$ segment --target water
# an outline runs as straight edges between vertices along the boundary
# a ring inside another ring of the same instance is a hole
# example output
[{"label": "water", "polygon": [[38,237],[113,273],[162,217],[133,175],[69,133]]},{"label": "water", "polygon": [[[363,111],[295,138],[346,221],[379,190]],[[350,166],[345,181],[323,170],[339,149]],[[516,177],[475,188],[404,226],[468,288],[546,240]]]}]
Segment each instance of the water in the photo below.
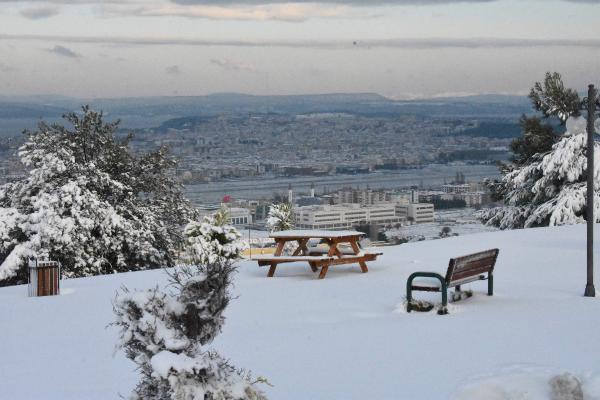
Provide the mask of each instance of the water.
[{"label": "water", "polygon": [[430,165],[420,169],[379,172],[357,175],[336,175],[317,177],[271,177],[225,181],[202,184],[186,185],[185,190],[187,197],[195,204],[220,202],[226,194],[236,199],[256,200],[261,199],[271,199],[274,193],[286,194],[290,183],[296,195],[309,193],[311,184],[315,184],[316,194],[333,191],[347,186],[364,188],[368,186],[372,189],[395,189],[414,185],[428,187],[441,185],[445,180],[449,182],[453,180],[457,172],[463,173],[467,181],[480,181],[485,178],[499,177],[498,167],[488,165]]}]

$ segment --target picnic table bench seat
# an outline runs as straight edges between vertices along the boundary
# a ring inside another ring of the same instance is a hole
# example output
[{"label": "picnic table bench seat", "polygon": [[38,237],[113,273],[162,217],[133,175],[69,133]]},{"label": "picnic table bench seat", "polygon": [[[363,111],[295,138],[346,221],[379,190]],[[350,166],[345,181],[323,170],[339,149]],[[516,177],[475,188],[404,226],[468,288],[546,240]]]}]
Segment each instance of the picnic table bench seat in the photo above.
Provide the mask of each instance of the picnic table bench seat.
[{"label": "picnic table bench seat", "polygon": [[252,258],[253,260],[257,261],[260,266],[268,265],[272,262],[283,263],[287,263],[303,261],[313,262],[326,261],[331,261],[335,257],[327,256],[328,255],[320,256],[295,256],[279,255],[281,256],[273,255],[259,255]]},{"label": "picnic table bench seat", "polygon": [[454,287],[458,293],[462,284],[483,280],[488,280],[488,296],[493,296],[493,272],[499,251],[499,249],[488,250],[464,256],[450,259],[449,265],[445,276],[435,272],[416,272],[411,274],[407,281],[407,312],[411,312],[413,306],[413,300],[412,291],[418,291],[441,292],[442,298],[442,307],[438,310],[438,314],[447,314],[447,294],[448,288]]},{"label": "picnic table bench seat", "polygon": [[[367,250],[362,249],[357,253],[350,247],[339,247],[337,249],[342,256],[346,255],[359,256],[372,256],[370,255],[378,256],[384,253],[378,252],[374,252]],[[313,247],[309,246],[308,251],[310,255],[326,254],[330,251],[328,247],[321,247],[315,246]]]}]

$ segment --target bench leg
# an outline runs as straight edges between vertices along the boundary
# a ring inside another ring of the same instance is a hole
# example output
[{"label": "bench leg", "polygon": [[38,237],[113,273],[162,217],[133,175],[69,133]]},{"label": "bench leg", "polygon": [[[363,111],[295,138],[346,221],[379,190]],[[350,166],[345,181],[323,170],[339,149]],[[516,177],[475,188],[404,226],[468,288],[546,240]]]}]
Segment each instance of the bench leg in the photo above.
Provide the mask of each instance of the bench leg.
[{"label": "bench leg", "polygon": [[493,296],[493,273],[489,272],[491,273],[488,273],[488,296]]},{"label": "bench leg", "polygon": [[447,303],[448,303],[447,296],[447,289],[448,289],[445,282],[442,282],[441,295],[442,293],[442,307],[438,310],[438,314],[440,315],[444,315],[448,314]]},{"label": "bench leg", "polygon": [[272,263],[271,265],[267,276],[269,277],[273,277],[276,269],[277,264],[276,263]]},{"label": "bench leg", "polygon": [[329,267],[328,265],[324,265],[323,267],[322,265],[321,271],[319,275],[319,279],[324,279],[327,273]]},{"label": "bench leg", "polygon": [[409,313],[412,311],[412,279],[409,278],[407,281],[406,295],[407,299],[406,311]]},{"label": "bench leg", "polygon": [[368,268],[365,262],[364,261],[360,261],[359,264],[363,273],[367,273],[368,272]]}]

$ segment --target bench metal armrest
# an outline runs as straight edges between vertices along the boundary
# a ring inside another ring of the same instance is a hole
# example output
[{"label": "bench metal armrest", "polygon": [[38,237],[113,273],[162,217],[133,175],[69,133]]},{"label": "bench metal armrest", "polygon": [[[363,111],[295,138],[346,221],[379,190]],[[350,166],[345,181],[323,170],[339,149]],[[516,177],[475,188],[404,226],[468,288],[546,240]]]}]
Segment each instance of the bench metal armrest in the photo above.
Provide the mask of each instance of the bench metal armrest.
[{"label": "bench metal armrest", "polygon": [[441,285],[442,301],[442,305],[444,309],[447,305],[447,285],[445,277],[438,273],[430,272],[413,272],[409,277],[407,281],[406,293],[407,299],[407,311],[410,312],[411,310],[412,294],[413,286],[412,284],[414,279],[420,277],[425,277],[434,278],[439,280]]}]

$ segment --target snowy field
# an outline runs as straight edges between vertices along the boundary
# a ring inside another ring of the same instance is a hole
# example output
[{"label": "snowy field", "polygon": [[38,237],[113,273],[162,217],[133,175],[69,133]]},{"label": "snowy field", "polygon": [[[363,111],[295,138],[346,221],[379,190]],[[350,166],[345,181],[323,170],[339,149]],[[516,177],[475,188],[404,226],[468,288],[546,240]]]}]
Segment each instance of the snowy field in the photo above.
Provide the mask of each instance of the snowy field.
[{"label": "snowy field", "polygon": [[385,232],[390,237],[394,237],[417,238],[421,237],[425,240],[438,239],[442,228],[449,227],[451,230],[450,234],[464,235],[485,232],[491,232],[499,230],[495,227],[483,225],[474,215],[477,210],[470,208],[463,209],[441,210],[435,210],[435,221],[430,223],[423,223],[405,226],[398,229],[391,229]]},{"label": "snowy field", "polygon": [[[549,380],[556,374],[568,372],[580,378],[586,399],[600,399],[600,298],[582,298],[585,281],[585,225],[567,227],[484,233],[383,248],[385,254],[363,275],[357,266],[332,267],[325,280],[317,280],[305,265],[280,265],[274,279],[266,279],[266,271],[248,260],[241,263],[234,290],[236,297],[228,310],[224,331],[213,345],[238,366],[250,368],[255,374],[267,377],[274,387],[263,387],[270,399],[298,400],[335,399],[493,399],[551,399]],[[63,281],[63,295],[50,298],[26,298],[26,286],[0,289],[0,399],[115,399],[128,394],[138,378],[133,365],[120,353],[112,356],[118,330],[106,326],[113,320],[111,302],[117,289],[124,284],[132,288],[145,288],[166,283],[162,270]],[[495,247],[501,248],[495,278],[495,297],[485,296],[486,282],[470,284],[475,296],[450,306],[450,315],[440,316],[433,313],[405,313],[402,306],[407,275],[417,270],[445,270],[450,257]],[[600,225],[595,233],[600,237]]]}]

